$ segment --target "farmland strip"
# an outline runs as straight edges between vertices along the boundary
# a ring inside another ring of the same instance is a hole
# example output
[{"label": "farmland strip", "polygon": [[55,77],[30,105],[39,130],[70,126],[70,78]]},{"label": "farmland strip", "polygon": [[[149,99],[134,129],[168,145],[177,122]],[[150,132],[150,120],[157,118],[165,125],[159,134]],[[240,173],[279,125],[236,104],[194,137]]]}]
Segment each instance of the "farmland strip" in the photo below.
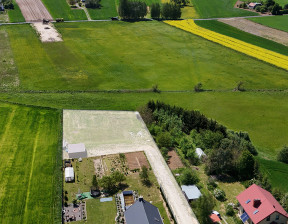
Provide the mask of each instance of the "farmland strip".
[{"label": "farmland strip", "polygon": [[180,21],[164,21],[168,24],[189,32],[202,37],[209,40],[227,47],[237,51],[258,59],[266,62],[286,70],[288,70],[288,57],[284,55],[262,48],[231,37],[220,34],[203,28],[196,25],[193,20],[184,20]]}]

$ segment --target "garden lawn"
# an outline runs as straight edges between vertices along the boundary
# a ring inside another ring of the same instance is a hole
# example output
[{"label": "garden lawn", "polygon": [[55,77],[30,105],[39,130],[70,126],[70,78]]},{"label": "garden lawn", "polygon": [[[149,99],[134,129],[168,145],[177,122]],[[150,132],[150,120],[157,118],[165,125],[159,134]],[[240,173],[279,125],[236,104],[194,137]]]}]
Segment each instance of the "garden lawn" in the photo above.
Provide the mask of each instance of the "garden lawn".
[{"label": "garden lawn", "polygon": [[249,16],[258,15],[256,13],[236,8],[233,8],[236,2],[236,0],[221,0],[217,1],[211,0],[192,0],[192,2],[196,10],[200,17],[201,18],[215,18],[232,17]]},{"label": "garden lawn", "polygon": [[259,158],[259,156],[257,159],[260,164],[260,168],[268,177],[269,178],[271,183],[274,188],[277,188],[283,191],[284,192],[288,192],[288,178],[287,180],[288,172],[288,165],[284,163],[276,161],[267,160],[263,158]]},{"label": "garden lawn", "polygon": [[18,5],[15,0],[13,0],[14,8],[13,10],[8,10],[9,22],[25,22],[25,18],[24,18],[20,9]]},{"label": "garden lawn", "polygon": [[115,218],[117,213],[116,206],[115,198],[113,196],[113,201],[109,202],[100,202],[100,199],[92,199],[86,200],[87,222],[83,221],[75,222],[76,223],[98,224],[114,223],[115,222]]},{"label": "garden lawn", "polygon": [[101,8],[99,9],[94,9],[88,8],[89,16],[90,14],[91,19],[96,19],[94,20],[101,19],[111,19],[109,18],[118,16],[117,9],[117,7],[116,0],[101,0]]},{"label": "garden lawn", "polygon": [[264,17],[250,18],[248,19],[257,23],[259,23],[266,26],[280,30],[282,30],[288,32],[288,17],[287,15],[283,15],[283,16]]},{"label": "garden lawn", "polygon": [[0,223],[57,223],[61,222],[61,199],[62,189],[61,154],[59,154],[60,114],[58,110],[33,108],[34,107],[24,107],[0,103],[0,122],[1,126],[0,137],[0,152],[1,156],[0,169],[0,207],[1,211],[6,211],[0,213]]},{"label": "garden lawn", "polygon": [[84,10],[78,9],[71,9],[66,0],[42,0],[42,1],[54,19],[59,18],[64,18],[64,20],[87,20],[86,14],[85,14]]},{"label": "garden lawn", "polygon": [[200,21],[194,21],[197,25],[215,32],[228,36],[232,37],[251,44],[282,54],[288,56],[288,47],[284,46],[283,45],[267,39],[242,31],[236,28],[218,21],[214,20],[204,20]]},{"label": "garden lawn", "polygon": [[206,89],[233,89],[239,81],[243,81],[247,89],[283,89],[288,87],[288,72],[258,60],[206,40],[192,34],[159,22],[153,22],[143,22],[129,23],[123,22],[59,23],[55,25],[62,35],[64,42],[50,43],[41,43],[38,39],[36,33],[29,25],[5,26],[4,28],[8,31],[12,48],[19,73],[21,89],[30,90],[102,90],[125,89],[149,89],[156,84],[163,90],[192,90],[197,83],[201,82]]}]

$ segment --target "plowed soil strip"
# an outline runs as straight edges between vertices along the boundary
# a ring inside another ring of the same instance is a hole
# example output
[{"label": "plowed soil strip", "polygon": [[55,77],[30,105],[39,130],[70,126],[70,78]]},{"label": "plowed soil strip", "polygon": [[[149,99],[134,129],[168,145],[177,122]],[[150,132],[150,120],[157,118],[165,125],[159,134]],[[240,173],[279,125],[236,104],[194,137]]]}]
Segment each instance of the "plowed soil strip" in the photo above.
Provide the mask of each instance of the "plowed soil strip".
[{"label": "plowed soil strip", "polygon": [[27,22],[41,21],[43,19],[53,20],[52,16],[50,14],[44,5],[41,1],[42,0],[16,0],[16,1],[19,6],[22,13],[24,17]]}]

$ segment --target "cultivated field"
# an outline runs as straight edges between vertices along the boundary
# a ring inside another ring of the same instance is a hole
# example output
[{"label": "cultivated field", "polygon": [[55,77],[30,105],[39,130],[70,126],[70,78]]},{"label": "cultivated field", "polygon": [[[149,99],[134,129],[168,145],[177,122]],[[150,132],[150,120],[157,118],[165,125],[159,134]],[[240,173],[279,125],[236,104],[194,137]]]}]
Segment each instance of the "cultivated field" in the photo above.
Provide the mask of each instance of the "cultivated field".
[{"label": "cultivated field", "polygon": [[288,16],[286,15],[281,16],[266,17],[252,18],[248,19],[257,23],[259,23],[263,25],[277,29],[282,30],[286,32],[288,32]]},{"label": "cultivated field", "polygon": [[288,70],[288,56],[276,53],[274,51],[270,51],[260,47],[253,45],[247,43],[234,38],[217,33],[201,27],[196,24],[193,20],[184,20],[180,21],[164,21],[168,24],[184,30],[204,38],[211,41],[240,52],[249,56],[254,57],[258,59],[283,69]]},{"label": "cultivated field", "polygon": [[246,19],[236,18],[232,19],[221,19],[217,21],[219,21],[235,27],[239,29],[252,34],[258,36],[274,41],[287,46],[288,44],[288,33],[286,32],[275,29],[250,21]]},{"label": "cultivated field", "polygon": [[61,222],[61,212],[62,176],[60,168],[61,166],[61,155],[58,147],[60,127],[60,117],[58,111],[54,110],[40,109],[5,104],[0,103],[0,122],[1,126],[0,135],[0,152],[1,156],[0,171],[0,208],[2,212],[0,214],[0,223],[57,223]]},{"label": "cultivated field", "polygon": [[[173,27],[155,21],[151,22],[126,23],[124,22],[70,23],[56,24],[56,28],[62,36],[64,43],[42,44],[33,30],[28,26],[4,26],[9,34],[14,56],[19,72],[21,89],[32,90],[102,90],[125,89],[151,89],[153,85],[157,84],[161,90],[192,90],[195,85],[200,82],[208,89],[233,89],[239,81],[244,81],[246,88],[257,89],[286,88],[288,81],[287,72],[219,45]],[[86,37],[88,41],[83,41]],[[140,49],[135,52],[135,48]]]},{"label": "cultivated field", "polygon": [[171,150],[173,151],[169,151],[168,154],[169,158],[168,165],[171,170],[175,170],[175,169],[184,167],[184,166],[180,158],[176,152],[177,151]]},{"label": "cultivated field", "polygon": [[126,159],[129,169],[129,170],[133,170],[138,169],[140,170],[142,166],[144,166],[148,168],[150,168],[149,164],[146,158],[144,153],[142,152],[133,152],[131,153],[126,153],[125,155]]},{"label": "cultivated field", "polygon": [[27,0],[16,0],[17,3],[20,8],[22,13],[24,17],[27,22],[36,21],[42,21],[44,18],[49,20],[53,20],[52,16],[50,14],[45,7],[41,0],[35,0],[31,1]]}]

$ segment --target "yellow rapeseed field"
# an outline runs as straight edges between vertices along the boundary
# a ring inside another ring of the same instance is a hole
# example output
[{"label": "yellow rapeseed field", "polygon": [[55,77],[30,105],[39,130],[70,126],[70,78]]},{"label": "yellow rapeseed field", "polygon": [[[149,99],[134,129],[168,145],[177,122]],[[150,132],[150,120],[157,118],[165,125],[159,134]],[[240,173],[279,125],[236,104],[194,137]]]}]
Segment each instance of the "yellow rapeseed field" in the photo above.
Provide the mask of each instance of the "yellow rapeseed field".
[{"label": "yellow rapeseed field", "polygon": [[288,70],[288,56],[283,55],[251,44],[245,42],[228,36],[223,35],[213,31],[200,27],[191,19],[187,20],[169,21],[165,21],[165,23],[195,34],[209,40],[220,44],[227,47],[258,59],[274,65],[281,68]]}]

